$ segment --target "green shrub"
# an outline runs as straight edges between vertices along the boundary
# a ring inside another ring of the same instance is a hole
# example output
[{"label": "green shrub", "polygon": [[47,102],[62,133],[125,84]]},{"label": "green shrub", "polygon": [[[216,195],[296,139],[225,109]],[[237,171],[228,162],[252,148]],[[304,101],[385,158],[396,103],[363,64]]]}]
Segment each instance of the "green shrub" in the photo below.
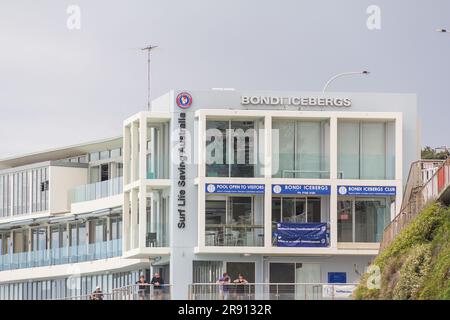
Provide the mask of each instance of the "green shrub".
[{"label": "green shrub", "polygon": [[378,255],[372,265],[380,268],[381,273],[380,288],[374,289],[368,289],[368,280],[370,275],[366,274],[361,277],[360,283],[354,294],[354,299],[450,299],[450,209],[434,202],[426,208],[395,238],[393,242]]}]

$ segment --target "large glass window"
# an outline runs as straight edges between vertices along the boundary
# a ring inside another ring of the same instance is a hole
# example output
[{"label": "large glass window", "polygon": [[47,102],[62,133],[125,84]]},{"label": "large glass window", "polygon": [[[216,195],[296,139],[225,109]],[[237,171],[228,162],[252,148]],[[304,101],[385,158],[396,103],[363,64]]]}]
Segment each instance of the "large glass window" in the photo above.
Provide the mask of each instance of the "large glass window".
[{"label": "large glass window", "polygon": [[[264,246],[263,235],[263,211],[260,205],[263,197],[249,196],[244,197],[238,196],[212,196],[207,198],[205,209],[206,209],[205,222],[206,227],[205,234],[205,242],[207,246]],[[256,206],[260,210],[254,210]]]},{"label": "large glass window", "polygon": [[393,198],[386,198],[379,197],[375,198],[343,198],[338,201],[338,242],[380,242],[385,227],[390,221],[391,212],[395,211]]},{"label": "large glass window", "polygon": [[274,131],[272,135],[272,168],[274,177],[293,178],[329,178],[329,120],[320,120],[314,121],[275,120],[272,124],[272,130]]},{"label": "large glass window", "polygon": [[344,179],[394,179],[395,155],[394,122],[366,121],[346,121],[338,121],[338,177]]},{"label": "large glass window", "polygon": [[295,196],[285,196],[283,197],[273,197],[272,200],[272,243],[276,244],[275,234],[277,229],[277,225],[279,222],[292,223],[329,223],[329,197],[327,196],[318,197],[302,196],[303,197]]},{"label": "large glass window", "polygon": [[258,157],[257,148],[257,133],[255,125],[255,121],[207,121],[206,126],[206,175],[209,177],[254,177]]}]

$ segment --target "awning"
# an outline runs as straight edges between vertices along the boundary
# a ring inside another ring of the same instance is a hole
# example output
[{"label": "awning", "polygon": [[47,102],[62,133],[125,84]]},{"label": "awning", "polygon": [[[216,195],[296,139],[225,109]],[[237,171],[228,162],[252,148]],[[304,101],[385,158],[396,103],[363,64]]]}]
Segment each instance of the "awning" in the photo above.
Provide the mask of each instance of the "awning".
[{"label": "awning", "polygon": [[71,215],[69,216],[61,216],[50,218],[48,222],[50,223],[54,223],[65,222],[73,221],[75,220],[75,216]]}]

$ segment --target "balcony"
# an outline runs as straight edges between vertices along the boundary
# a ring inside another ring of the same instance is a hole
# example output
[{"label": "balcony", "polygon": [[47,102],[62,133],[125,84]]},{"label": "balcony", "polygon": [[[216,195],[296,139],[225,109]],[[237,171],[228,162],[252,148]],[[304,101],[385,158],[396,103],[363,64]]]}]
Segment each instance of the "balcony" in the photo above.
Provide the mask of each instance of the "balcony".
[{"label": "balcony", "polygon": [[244,247],[249,246],[251,247],[256,246],[264,246],[264,233],[262,225],[237,225],[215,224],[207,224],[205,232],[205,246],[242,246]]},{"label": "balcony", "polygon": [[358,284],[351,283],[264,283],[247,283],[243,284],[231,283],[222,284],[212,283],[197,283],[189,285],[189,300],[348,300],[352,299],[352,294]]},{"label": "balcony", "polygon": [[28,268],[74,263],[104,259],[120,256],[122,255],[122,239],[116,239],[95,243],[66,247],[27,252],[0,255],[0,271]]},{"label": "balcony", "polygon": [[118,177],[116,178],[100,182],[90,184],[82,185],[70,190],[69,195],[69,203],[75,203],[95,200],[120,194],[123,192],[123,177]]}]

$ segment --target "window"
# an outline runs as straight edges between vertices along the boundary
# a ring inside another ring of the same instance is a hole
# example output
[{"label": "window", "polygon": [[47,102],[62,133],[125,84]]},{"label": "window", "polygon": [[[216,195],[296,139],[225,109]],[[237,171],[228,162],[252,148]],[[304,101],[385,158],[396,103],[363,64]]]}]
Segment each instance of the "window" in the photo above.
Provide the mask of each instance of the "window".
[{"label": "window", "polygon": [[383,198],[366,198],[340,199],[338,202],[338,242],[369,242],[373,243],[381,241],[382,236],[385,226],[389,223],[391,212],[395,212],[394,203],[394,198]]},{"label": "window", "polygon": [[272,167],[274,177],[293,178],[329,178],[329,120],[323,120],[309,121],[275,120],[272,125],[273,134],[272,135]]},{"label": "window", "polygon": [[[275,197],[272,199],[273,221],[276,222],[288,222],[297,223],[322,222],[321,215],[321,198],[315,197]],[[327,214],[324,220],[327,220]]]},{"label": "window", "polygon": [[347,179],[394,179],[395,155],[394,122],[358,121],[338,121],[338,178]]},{"label": "window", "polygon": [[104,150],[106,151],[101,151],[100,154],[100,160],[104,160],[110,158],[110,154],[109,150]]},{"label": "window", "polygon": [[206,126],[206,175],[209,177],[254,177],[257,160],[257,135],[254,121],[207,121]]},{"label": "window", "polygon": [[261,204],[263,197],[213,196],[215,197],[207,197],[205,208],[206,212],[205,217],[205,223],[206,227],[205,234],[205,244],[208,246],[264,246],[263,235],[263,214],[262,209],[258,210],[258,214],[255,214],[255,207],[256,203]]},{"label": "window", "polygon": [[109,180],[109,165],[107,164],[103,164],[100,166],[101,170],[101,174],[100,181],[104,181]]},{"label": "window", "polygon": [[121,150],[122,152],[121,148],[119,148],[111,150],[111,158],[116,158],[121,156]]},{"label": "window", "polygon": [[95,153],[91,153],[89,157],[90,158],[90,162],[96,161],[100,160],[100,156],[99,152],[93,152]]}]

